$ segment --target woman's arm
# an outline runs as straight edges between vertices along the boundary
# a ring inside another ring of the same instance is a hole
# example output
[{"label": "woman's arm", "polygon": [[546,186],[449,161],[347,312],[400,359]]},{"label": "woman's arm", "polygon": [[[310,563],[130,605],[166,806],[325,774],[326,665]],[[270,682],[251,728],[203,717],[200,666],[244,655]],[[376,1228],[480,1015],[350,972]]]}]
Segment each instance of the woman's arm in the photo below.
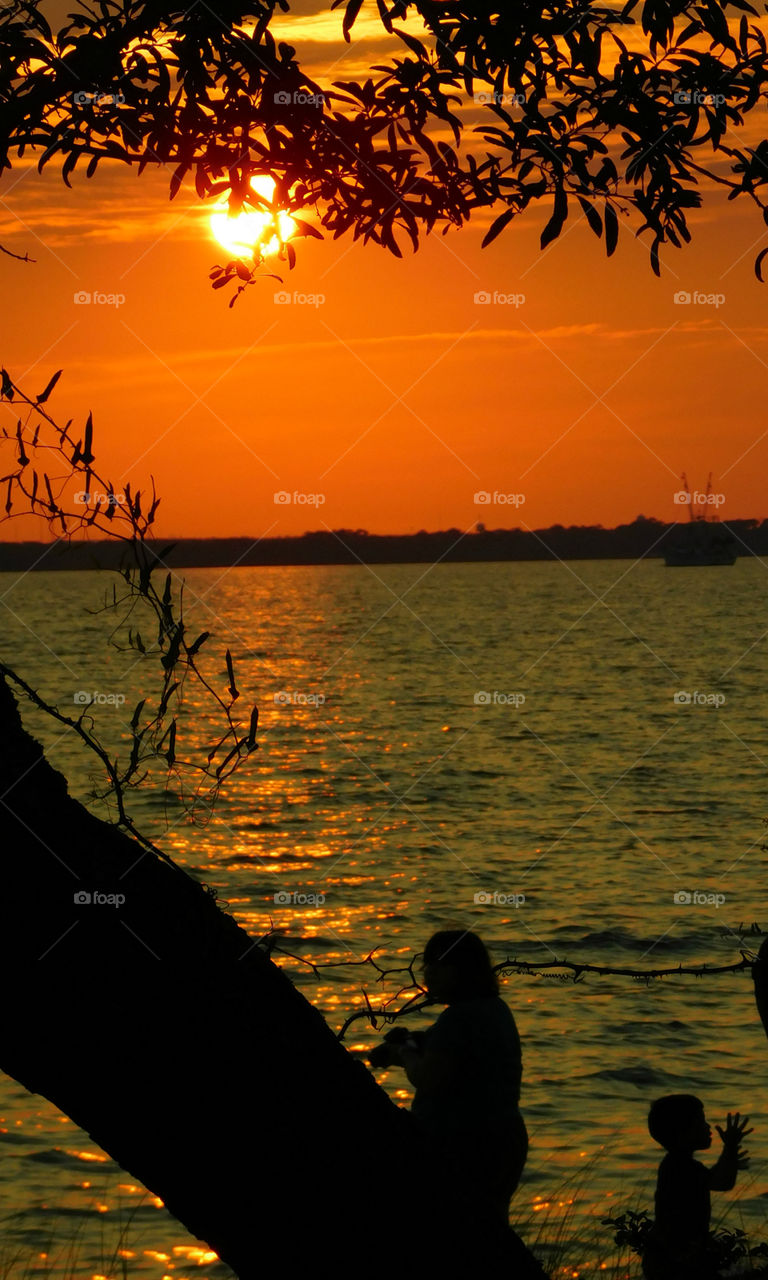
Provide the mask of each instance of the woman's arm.
[{"label": "woman's arm", "polygon": [[410,1041],[402,1044],[397,1047],[400,1063],[404,1069],[411,1084],[417,1089],[422,1087],[430,1078],[430,1055],[424,1051],[424,1046]]},{"label": "woman's arm", "polygon": [[456,1035],[452,1020],[444,1013],[426,1033],[415,1033],[396,1047],[400,1062],[411,1084],[417,1089],[443,1088],[461,1077],[464,1049],[461,1035]]}]

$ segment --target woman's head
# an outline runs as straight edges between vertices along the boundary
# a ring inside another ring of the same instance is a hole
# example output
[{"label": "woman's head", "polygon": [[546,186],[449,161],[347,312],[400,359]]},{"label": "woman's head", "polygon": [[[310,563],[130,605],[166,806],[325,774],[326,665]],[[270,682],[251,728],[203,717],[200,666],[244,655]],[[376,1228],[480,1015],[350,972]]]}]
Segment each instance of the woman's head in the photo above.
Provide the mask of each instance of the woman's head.
[{"label": "woman's head", "polygon": [[498,983],[487,951],[481,939],[475,933],[458,930],[446,930],[434,934],[425,947],[423,964],[426,984],[431,997],[438,1002],[448,1004],[458,1000],[498,995]]}]

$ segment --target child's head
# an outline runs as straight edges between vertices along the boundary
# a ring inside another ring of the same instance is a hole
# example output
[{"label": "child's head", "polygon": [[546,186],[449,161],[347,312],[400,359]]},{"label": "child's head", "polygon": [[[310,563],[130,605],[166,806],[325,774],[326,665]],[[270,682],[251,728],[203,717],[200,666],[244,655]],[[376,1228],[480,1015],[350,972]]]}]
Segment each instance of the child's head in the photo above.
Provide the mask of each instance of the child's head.
[{"label": "child's head", "polygon": [[679,1094],[662,1096],[652,1104],[648,1118],[649,1131],[654,1140],[669,1151],[690,1151],[709,1148],[712,1140],[711,1129],[706,1120],[702,1101],[694,1095]]}]

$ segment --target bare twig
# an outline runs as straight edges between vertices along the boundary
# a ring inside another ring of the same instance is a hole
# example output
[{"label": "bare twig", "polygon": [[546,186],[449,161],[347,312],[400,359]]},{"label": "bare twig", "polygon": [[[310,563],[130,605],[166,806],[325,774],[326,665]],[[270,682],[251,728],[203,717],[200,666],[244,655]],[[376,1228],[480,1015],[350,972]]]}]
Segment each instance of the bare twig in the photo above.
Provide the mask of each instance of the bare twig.
[{"label": "bare twig", "polygon": [[[170,547],[158,552],[148,543],[159,504],[153,481],[149,496],[129,484],[117,488],[95,469],[92,419],[90,414],[81,435],[76,435],[70,420],[62,429],[43,407],[60,377],[60,370],[34,400],[15,385],[5,370],[1,370],[0,403],[24,406],[26,420],[17,419],[15,430],[2,429],[0,439],[15,455],[13,466],[0,479],[6,493],[4,519],[41,514],[60,540],[95,531],[125,544],[125,561],[118,572],[126,587],[119,595],[114,586],[103,608],[122,611],[110,638],[115,649],[135,652],[138,662],[155,662],[160,684],[155,696],[141,699],[132,710],[129,726],[129,744],[125,757],[112,758],[96,735],[95,724],[85,709],[77,718],[62,714],[5,664],[0,667],[38,708],[71,728],[96,755],[107,773],[108,787],[98,798],[116,800],[119,824],[156,853],[161,852],[137,830],[127,811],[126,794],[145,779],[148,767],[160,758],[175,781],[188,813],[203,802],[210,812],[222,783],[257,746],[258,708],[252,708],[247,732],[243,733],[231,710],[240,695],[235,683],[234,660],[227,649],[228,688],[221,693],[200,668],[199,656],[211,634],[188,635],[183,606],[183,585],[177,586],[164,558]],[[179,740],[181,701],[186,680],[191,677],[202,688],[224,720],[224,731],[202,748],[203,758],[181,754]],[[38,459],[47,457],[64,471],[56,475],[50,468],[38,470]],[[190,798],[184,791],[187,775],[198,780]],[[145,614],[144,635],[133,616]],[[81,492],[66,497],[73,480]],[[127,631],[127,645],[118,643],[117,635]],[[166,569],[161,586],[157,580],[158,571]]]},{"label": "bare twig", "polygon": [[[383,969],[374,957],[378,947],[359,960],[334,961],[315,961],[281,948],[272,929],[258,941],[269,955],[277,953],[305,965],[318,977],[324,969],[355,968],[372,968],[377,975],[376,983],[406,974],[410,979],[377,1006],[371,1004],[367,990],[361,988],[366,1007],[347,1016],[337,1036],[342,1041],[348,1030],[355,1022],[364,1019],[376,1030],[379,1023],[391,1024],[434,1003],[429,997],[426,989],[416,978],[414,970],[421,953],[415,954],[407,965]],[[538,977],[554,977],[562,981],[582,982],[586,975],[628,977],[647,984],[669,977],[694,977],[701,978],[750,971],[757,960],[756,954],[742,950],[740,961],[722,965],[681,965],[655,969],[594,965],[589,963],[555,959],[550,961],[534,962],[509,958],[493,966],[494,972],[503,977],[515,975]],[[753,935],[760,933],[759,926],[754,925],[747,931]],[[407,995],[405,1002],[392,1008]]]}]

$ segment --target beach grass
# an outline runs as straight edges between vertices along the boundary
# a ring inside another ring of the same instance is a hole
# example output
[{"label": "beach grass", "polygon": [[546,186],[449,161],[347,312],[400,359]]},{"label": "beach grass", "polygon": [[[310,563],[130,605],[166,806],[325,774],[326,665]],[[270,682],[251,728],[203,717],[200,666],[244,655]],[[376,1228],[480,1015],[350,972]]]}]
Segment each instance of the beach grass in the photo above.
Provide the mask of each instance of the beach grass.
[{"label": "beach grass", "polygon": [[[0,1247],[0,1280],[130,1280],[139,1276],[159,1280],[166,1276],[175,1280],[234,1280],[233,1273],[198,1241],[171,1246],[165,1253],[140,1240],[141,1230],[133,1221],[134,1214],[105,1214],[101,1227],[101,1241],[95,1252],[93,1241],[83,1240],[83,1222],[53,1217],[46,1238],[34,1246],[4,1242]],[[589,1169],[582,1168],[553,1195],[533,1202],[522,1216],[516,1212],[513,1200],[512,1225],[554,1280],[643,1280],[639,1256],[626,1244],[616,1244],[616,1229],[606,1223],[606,1208],[585,1216],[583,1200],[589,1197]],[[752,1280],[768,1280],[767,1259],[743,1257],[727,1274]],[[610,1203],[611,1218],[642,1211],[643,1207],[630,1197],[621,1201],[618,1197]],[[748,1243],[754,1247],[758,1242],[754,1236]]]}]

